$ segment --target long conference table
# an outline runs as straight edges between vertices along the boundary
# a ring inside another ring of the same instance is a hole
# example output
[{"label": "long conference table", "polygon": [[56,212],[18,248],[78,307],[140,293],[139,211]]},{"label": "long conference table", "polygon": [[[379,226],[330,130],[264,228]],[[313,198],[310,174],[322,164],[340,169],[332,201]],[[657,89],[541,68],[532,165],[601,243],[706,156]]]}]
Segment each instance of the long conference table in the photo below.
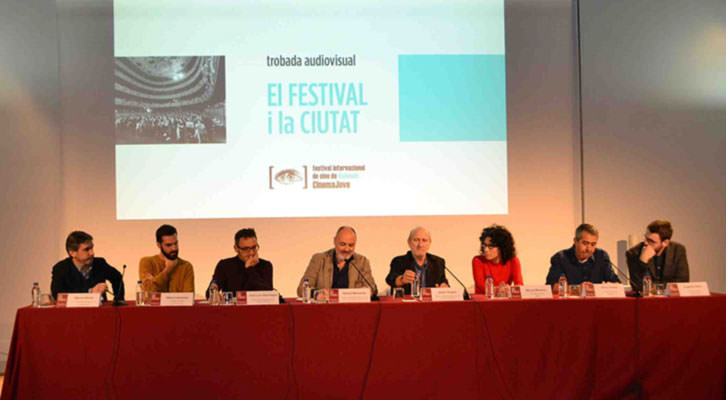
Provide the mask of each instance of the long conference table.
[{"label": "long conference table", "polygon": [[428,303],[383,299],[379,302],[356,304],[302,304],[293,300],[281,305],[249,306],[134,307],[66,308],[36,309],[27,307],[18,309],[2,392],[2,399],[189,399],[358,399],[726,399],[726,295],[692,298],[505,300],[481,300]]}]

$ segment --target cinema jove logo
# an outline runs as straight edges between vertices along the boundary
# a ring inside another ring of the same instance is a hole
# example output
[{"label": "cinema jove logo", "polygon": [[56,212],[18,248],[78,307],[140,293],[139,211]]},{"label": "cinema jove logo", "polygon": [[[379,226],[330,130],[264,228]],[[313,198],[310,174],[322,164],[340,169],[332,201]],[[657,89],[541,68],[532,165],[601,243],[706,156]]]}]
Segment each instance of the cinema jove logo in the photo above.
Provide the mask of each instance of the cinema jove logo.
[{"label": "cinema jove logo", "polygon": [[303,189],[308,189],[308,166],[303,165],[298,168],[288,168],[286,167],[280,168],[273,166],[269,166],[269,189],[292,187],[299,187]]},{"label": "cinema jove logo", "polygon": [[282,188],[280,189],[293,188],[306,189],[310,188],[315,189],[351,189],[353,181],[359,180],[366,170],[366,166],[361,164],[357,165],[312,165],[311,170],[312,174],[309,174],[309,166],[304,165],[297,168],[269,166],[268,178],[269,182],[269,189]]}]

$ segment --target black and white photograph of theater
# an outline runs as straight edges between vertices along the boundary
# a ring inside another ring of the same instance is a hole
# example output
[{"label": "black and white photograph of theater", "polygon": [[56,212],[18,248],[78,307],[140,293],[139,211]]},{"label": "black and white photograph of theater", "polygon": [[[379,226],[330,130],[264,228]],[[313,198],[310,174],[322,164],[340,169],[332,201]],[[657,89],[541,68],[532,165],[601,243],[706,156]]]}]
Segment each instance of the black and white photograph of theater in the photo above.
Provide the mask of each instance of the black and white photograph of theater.
[{"label": "black and white photograph of theater", "polygon": [[115,112],[116,144],[173,144],[226,143],[225,102],[225,69],[223,56],[191,56],[189,57],[115,57]]}]

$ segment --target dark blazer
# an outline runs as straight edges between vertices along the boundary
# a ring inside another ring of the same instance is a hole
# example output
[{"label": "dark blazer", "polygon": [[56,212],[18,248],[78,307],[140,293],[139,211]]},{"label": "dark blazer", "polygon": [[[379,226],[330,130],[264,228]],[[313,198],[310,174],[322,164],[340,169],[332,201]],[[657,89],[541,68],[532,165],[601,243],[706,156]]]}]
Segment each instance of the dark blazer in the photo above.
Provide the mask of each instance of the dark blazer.
[{"label": "dark blazer", "polygon": [[[445,259],[427,252],[426,257],[428,265],[426,272],[426,287],[434,287],[438,284],[444,283],[449,284],[445,274]],[[390,267],[390,271],[385,280],[391,288],[395,287],[395,281],[398,276],[403,274],[407,270],[415,271],[417,264],[410,250],[404,255],[398,256],[392,259]],[[406,283],[403,287],[406,294],[411,294],[411,285]]]},{"label": "dark blazer", "polygon": [[[663,282],[689,282],[689,268],[686,253],[686,248],[682,244],[671,241],[665,250],[665,261],[663,269]],[[655,256],[650,259],[648,263],[643,263],[640,259],[640,254],[644,244],[642,242],[625,252],[630,276],[630,280],[633,290],[640,292],[642,288],[642,279],[646,269],[649,270],[654,282],[657,280],[655,262]]]},{"label": "dark blazer", "polygon": [[[86,280],[75,265],[70,257],[68,257],[53,266],[52,270],[51,293],[56,300],[58,293],[85,293],[99,283],[110,281],[116,298],[123,301],[125,293],[121,274],[113,267],[108,264],[104,258],[94,257],[92,264],[92,268],[89,275],[89,279]],[[105,293],[101,296],[106,299]]]},{"label": "dark blazer", "polygon": [[594,283],[611,282],[620,282],[617,276],[612,269],[609,255],[604,250],[596,249],[592,257],[584,263],[580,263],[575,256],[574,244],[572,247],[560,251],[551,257],[550,261],[551,265],[546,280],[546,284],[551,285],[557,283],[561,274],[564,273],[567,279],[569,284],[580,284],[585,281]]}]

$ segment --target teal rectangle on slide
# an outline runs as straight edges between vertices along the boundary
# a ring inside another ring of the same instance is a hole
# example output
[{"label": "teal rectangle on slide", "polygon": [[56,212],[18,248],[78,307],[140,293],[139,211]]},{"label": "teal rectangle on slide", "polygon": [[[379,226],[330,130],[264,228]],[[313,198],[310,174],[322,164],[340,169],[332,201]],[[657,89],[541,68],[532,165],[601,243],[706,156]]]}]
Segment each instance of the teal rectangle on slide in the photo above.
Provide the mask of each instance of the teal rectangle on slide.
[{"label": "teal rectangle on slide", "polygon": [[399,137],[401,142],[484,141],[506,141],[506,93],[505,54],[497,55],[398,55],[399,108]]}]

